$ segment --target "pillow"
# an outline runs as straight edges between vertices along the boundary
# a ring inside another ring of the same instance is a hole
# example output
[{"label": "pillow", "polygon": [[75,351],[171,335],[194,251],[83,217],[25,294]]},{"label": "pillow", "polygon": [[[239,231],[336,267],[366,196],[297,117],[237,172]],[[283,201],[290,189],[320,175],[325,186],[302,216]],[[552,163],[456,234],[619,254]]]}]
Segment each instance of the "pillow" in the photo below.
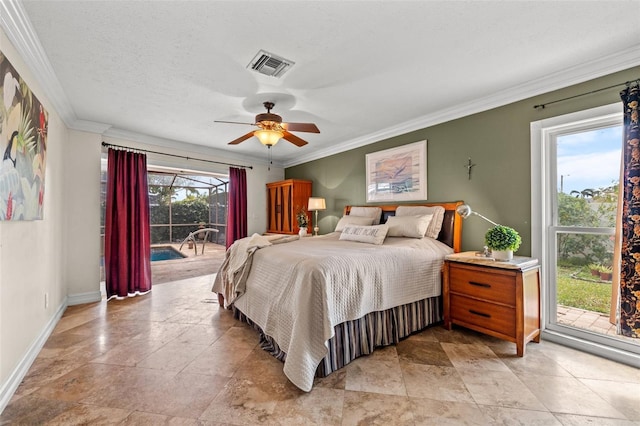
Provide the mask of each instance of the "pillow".
[{"label": "pillow", "polygon": [[414,216],[390,216],[387,221],[386,224],[389,228],[387,235],[397,237],[422,238],[424,237],[428,227],[432,220],[433,215],[429,214],[430,215]]},{"label": "pillow", "polygon": [[357,207],[351,207],[349,216],[370,217],[374,219],[372,225],[376,225],[380,224],[382,209],[379,207],[361,207],[355,206]]},{"label": "pillow", "polygon": [[357,225],[346,225],[343,230],[340,236],[340,240],[354,241],[359,242],[380,245],[383,243],[388,231],[388,226],[386,225],[363,226]]},{"label": "pillow", "polygon": [[335,231],[337,232],[341,232],[345,226],[350,224],[359,225],[369,226],[373,224],[373,219],[369,217],[362,217],[356,216],[346,215],[341,218],[336,226]]},{"label": "pillow", "polygon": [[430,238],[437,239],[442,227],[445,209],[441,206],[398,206],[396,210],[396,216],[414,216],[432,214],[433,216],[425,235]]}]

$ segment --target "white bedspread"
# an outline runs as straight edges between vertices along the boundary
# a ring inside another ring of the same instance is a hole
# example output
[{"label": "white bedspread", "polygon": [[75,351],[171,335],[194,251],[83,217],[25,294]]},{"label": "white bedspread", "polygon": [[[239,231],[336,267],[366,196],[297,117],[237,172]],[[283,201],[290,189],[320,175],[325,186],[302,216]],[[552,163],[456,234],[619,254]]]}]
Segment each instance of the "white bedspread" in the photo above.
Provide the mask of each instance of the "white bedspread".
[{"label": "white bedspread", "polygon": [[225,306],[231,305],[239,295],[243,294],[245,290],[245,283],[251,268],[253,254],[259,249],[275,244],[287,242],[298,239],[298,236],[291,236],[278,234],[266,236],[255,233],[252,236],[240,239],[234,242],[225,254],[225,259],[218,272],[214,281],[213,291],[224,295]]},{"label": "white bedspread", "polygon": [[357,319],[368,313],[387,309],[441,294],[441,272],[444,256],[454,251],[444,244],[428,238],[418,239],[388,237],[382,246],[339,240],[339,232],[318,237],[310,237],[287,243],[268,246],[254,252],[252,266],[245,283],[245,292],[235,300],[235,306],[262,328],[264,332],[274,339],[287,355],[283,373],[301,390],[310,391],[318,364],[328,352],[325,342],[333,336],[334,326],[345,321]]}]

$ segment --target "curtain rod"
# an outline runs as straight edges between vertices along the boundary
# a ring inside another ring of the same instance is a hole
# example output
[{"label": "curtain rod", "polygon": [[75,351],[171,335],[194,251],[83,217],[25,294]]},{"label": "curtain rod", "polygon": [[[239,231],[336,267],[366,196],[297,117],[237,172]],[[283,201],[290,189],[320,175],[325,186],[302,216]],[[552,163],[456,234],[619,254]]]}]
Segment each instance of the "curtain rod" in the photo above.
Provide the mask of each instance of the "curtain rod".
[{"label": "curtain rod", "polygon": [[533,109],[544,109],[548,105],[568,100],[583,96],[614,88],[622,85],[626,85],[628,86],[634,83],[640,83],[640,79],[636,79],[638,80],[633,80],[629,81],[598,89],[572,96],[552,101],[542,104],[534,105]]},{"label": "curtain rod", "polygon": [[253,169],[253,166],[248,166],[229,163],[190,157],[174,154],[172,154],[143,149],[127,147],[109,143],[103,141],[102,144],[103,147],[108,147],[117,148],[156,154],[186,159],[187,160],[194,160],[211,163],[231,166],[235,167]]}]

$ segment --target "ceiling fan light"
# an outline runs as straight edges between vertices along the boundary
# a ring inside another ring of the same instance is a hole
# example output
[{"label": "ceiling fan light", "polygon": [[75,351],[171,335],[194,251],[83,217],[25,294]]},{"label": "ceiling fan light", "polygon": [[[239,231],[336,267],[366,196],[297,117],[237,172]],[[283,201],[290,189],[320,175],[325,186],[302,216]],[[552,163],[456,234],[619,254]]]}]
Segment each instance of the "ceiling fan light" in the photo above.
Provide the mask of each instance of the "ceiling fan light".
[{"label": "ceiling fan light", "polygon": [[254,134],[260,141],[263,145],[268,146],[274,146],[284,135],[284,133],[279,131],[271,130],[260,129],[255,131]]}]

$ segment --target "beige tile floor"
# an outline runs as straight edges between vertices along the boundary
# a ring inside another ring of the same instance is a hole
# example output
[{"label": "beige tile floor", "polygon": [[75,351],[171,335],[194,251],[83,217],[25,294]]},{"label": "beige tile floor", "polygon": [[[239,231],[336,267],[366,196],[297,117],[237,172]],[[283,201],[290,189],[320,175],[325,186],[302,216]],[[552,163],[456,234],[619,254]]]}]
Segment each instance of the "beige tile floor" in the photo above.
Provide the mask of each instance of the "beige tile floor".
[{"label": "beige tile floor", "polygon": [[199,425],[247,424],[398,425],[497,424],[536,425],[640,425],[640,370],[544,341],[527,345],[525,358],[515,357],[515,345],[460,328],[448,332],[439,325],[412,336],[397,345],[381,349],[316,382],[312,391],[306,394],[292,385],[282,373],[282,364],[257,347],[257,333],[233,319],[231,313],[218,307],[210,290],[212,275],[155,285],[150,295],[123,300],[69,307],[0,418],[0,424],[138,424]]}]

